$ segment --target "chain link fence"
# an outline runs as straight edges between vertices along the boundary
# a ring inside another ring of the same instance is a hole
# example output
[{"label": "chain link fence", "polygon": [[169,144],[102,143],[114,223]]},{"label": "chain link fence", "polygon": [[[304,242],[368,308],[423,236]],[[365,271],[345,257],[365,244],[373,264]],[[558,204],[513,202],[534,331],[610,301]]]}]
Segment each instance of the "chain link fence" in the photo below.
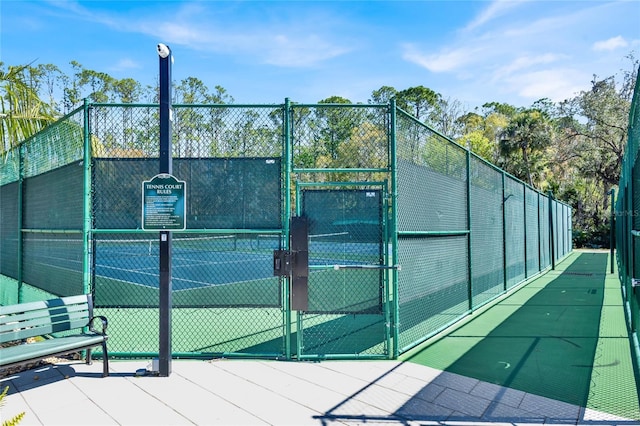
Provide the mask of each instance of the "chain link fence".
[{"label": "chain link fence", "polygon": [[[571,207],[535,190],[422,124],[400,110],[396,119],[397,187],[397,239],[398,263],[403,267],[397,274],[397,341],[400,353],[408,350],[459,320],[467,314],[555,264],[571,251]],[[549,234],[550,226],[555,232],[556,238]]]},{"label": "chain link fence", "polygon": [[[571,208],[513,178],[390,104],[384,105],[296,104],[287,101],[279,105],[174,105],[172,126],[173,176],[186,183],[185,229],[173,232],[171,246],[172,290],[172,348],[175,357],[354,358],[393,358],[557,262],[571,251]],[[0,280],[0,303],[7,304],[81,293],[93,293],[97,312],[110,318],[110,353],[117,357],[150,357],[158,355],[159,313],[159,233],[143,229],[143,183],[159,173],[159,105],[87,104],[5,154],[0,165]],[[291,280],[274,275],[274,250],[288,250],[290,245],[290,219],[300,215],[308,218],[308,285],[304,309],[293,309]]]},{"label": "chain link fence", "polygon": [[[640,80],[637,79],[629,116],[628,140],[623,158],[621,174],[615,206],[612,202],[612,219],[616,233],[611,235],[615,240],[615,246],[619,277],[621,282],[623,299],[626,309],[628,325],[634,348],[636,365],[640,368],[640,353],[639,338],[640,316],[640,293],[637,288],[640,283],[638,279],[640,267],[640,170],[638,161],[640,150]],[[611,193],[613,201],[615,193]],[[613,272],[613,263],[610,270]]]}]

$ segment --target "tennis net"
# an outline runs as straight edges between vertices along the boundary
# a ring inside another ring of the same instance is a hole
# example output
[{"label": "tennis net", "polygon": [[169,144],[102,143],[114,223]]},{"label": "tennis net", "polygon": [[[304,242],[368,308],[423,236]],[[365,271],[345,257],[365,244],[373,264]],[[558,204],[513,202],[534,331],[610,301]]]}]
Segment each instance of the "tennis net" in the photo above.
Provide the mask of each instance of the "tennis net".
[{"label": "tennis net", "polygon": [[[159,249],[160,243],[159,238],[150,239],[141,237],[137,238],[133,236],[130,238],[111,238],[102,236],[94,240],[96,254],[100,256],[121,257],[159,256]],[[229,252],[238,250],[238,239],[237,235],[224,235],[208,236],[204,237],[200,235],[198,236],[174,237],[171,242],[172,252],[185,254],[190,253],[217,252]]]}]

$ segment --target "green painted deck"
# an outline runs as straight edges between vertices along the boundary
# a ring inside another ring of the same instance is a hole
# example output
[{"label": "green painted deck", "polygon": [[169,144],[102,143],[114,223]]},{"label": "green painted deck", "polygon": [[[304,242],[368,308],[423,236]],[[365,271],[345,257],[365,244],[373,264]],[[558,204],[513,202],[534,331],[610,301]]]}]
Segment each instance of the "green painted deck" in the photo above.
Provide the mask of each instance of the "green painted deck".
[{"label": "green painted deck", "polygon": [[551,271],[530,282],[488,309],[475,313],[459,325],[426,343],[422,347],[403,356],[404,360],[534,394],[627,418],[640,420],[640,412],[632,352],[633,348],[628,335],[620,284],[617,273],[609,274],[609,254],[604,251],[575,251]]}]

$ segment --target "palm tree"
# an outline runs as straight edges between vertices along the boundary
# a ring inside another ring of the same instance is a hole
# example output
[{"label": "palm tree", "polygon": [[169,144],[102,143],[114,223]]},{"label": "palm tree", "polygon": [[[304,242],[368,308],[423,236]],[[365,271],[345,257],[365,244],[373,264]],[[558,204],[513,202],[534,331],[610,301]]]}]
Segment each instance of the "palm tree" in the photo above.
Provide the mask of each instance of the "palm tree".
[{"label": "palm tree", "polygon": [[29,69],[29,65],[17,66],[10,66],[5,72],[2,61],[0,64],[0,156],[32,135],[43,129],[56,118],[53,109],[39,98],[37,93],[26,81],[26,73]]}]

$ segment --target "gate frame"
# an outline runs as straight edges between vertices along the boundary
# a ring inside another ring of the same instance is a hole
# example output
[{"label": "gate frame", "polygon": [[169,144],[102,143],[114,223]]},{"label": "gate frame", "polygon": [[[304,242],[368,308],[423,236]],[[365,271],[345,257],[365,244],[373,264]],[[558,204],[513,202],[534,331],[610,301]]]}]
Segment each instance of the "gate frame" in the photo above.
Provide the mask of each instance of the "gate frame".
[{"label": "gate frame", "polygon": [[[393,237],[395,233],[389,226],[392,220],[389,214],[389,186],[387,181],[343,181],[321,182],[306,182],[295,180],[295,214],[299,216],[303,214],[301,202],[303,189],[312,187],[339,188],[350,187],[354,188],[373,187],[381,193],[382,203],[380,215],[382,222],[382,232],[380,244],[382,245],[383,263],[380,268],[382,272],[382,314],[385,324],[391,324],[392,312],[392,287],[391,272],[395,269],[392,254],[389,249],[393,247]],[[353,359],[354,354],[305,354],[303,350],[303,332],[304,328],[303,321],[304,314],[295,310],[296,324],[296,347],[295,358],[302,360],[331,359]],[[392,359],[394,353],[392,344],[395,339],[392,338],[391,327],[387,326],[381,343],[385,344],[385,354],[372,354],[358,355],[358,359]],[[331,169],[322,169],[321,172],[334,171]],[[292,315],[293,311],[289,310],[288,314]],[[290,359],[294,354],[288,353]],[[310,271],[317,268],[309,267]]]}]

